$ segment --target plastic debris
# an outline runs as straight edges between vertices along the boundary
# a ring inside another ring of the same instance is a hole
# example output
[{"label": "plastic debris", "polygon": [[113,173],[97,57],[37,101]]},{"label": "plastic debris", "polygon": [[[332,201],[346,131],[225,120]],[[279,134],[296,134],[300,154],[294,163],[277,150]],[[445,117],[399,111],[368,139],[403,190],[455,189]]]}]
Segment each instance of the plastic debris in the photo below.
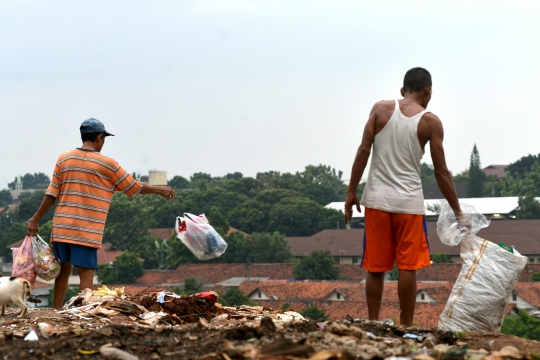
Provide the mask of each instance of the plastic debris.
[{"label": "plastic debris", "polygon": [[37,333],[32,329],[26,336],[25,338],[24,336],[24,341],[39,341]]},{"label": "plastic debris", "polygon": [[157,302],[163,304],[165,299],[165,293],[166,292],[162,291],[157,294]]},{"label": "plastic debris", "polygon": [[109,357],[111,357],[122,360],[138,360],[139,358],[128,353],[124,351],[114,347],[113,348],[111,344],[107,344],[100,347],[99,352],[103,355]]},{"label": "plastic debris", "polygon": [[366,336],[367,335],[369,339],[373,340],[377,339],[377,336],[374,334],[370,332],[366,332]]}]

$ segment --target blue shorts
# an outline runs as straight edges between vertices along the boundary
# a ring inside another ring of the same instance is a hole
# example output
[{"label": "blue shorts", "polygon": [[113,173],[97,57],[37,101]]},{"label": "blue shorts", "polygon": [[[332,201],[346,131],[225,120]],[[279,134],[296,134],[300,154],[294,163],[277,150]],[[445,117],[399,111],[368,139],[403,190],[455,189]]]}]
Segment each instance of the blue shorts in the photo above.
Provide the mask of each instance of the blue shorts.
[{"label": "blue shorts", "polygon": [[93,269],[98,269],[97,254],[97,248],[95,248],[79,245],[67,243],[59,242],[52,242],[52,246],[54,251],[55,257],[59,258],[61,263],[67,263],[71,262],[71,264],[77,267],[81,267]]}]

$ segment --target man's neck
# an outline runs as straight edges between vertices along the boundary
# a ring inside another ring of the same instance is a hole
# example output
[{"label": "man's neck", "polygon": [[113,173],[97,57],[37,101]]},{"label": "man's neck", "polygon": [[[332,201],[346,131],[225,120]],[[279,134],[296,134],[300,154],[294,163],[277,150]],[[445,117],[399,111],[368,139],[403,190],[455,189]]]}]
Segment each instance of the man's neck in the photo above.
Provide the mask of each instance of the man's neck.
[{"label": "man's neck", "polygon": [[79,148],[82,149],[89,150],[99,152],[96,145],[93,142],[89,141],[85,141],[81,147]]},{"label": "man's neck", "polygon": [[414,102],[421,106],[423,106],[423,95],[420,93],[411,91],[404,94],[404,100],[406,100]]}]

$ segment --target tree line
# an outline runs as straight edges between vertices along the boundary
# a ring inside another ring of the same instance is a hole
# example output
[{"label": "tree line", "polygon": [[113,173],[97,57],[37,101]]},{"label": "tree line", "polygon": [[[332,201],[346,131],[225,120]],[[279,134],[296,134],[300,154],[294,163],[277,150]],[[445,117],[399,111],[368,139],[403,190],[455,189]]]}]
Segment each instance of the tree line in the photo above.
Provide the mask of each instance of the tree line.
[{"label": "tree line", "polygon": [[[210,222],[226,240],[229,246],[225,254],[213,262],[287,262],[292,260],[292,253],[284,236],[309,236],[324,229],[335,228],[344,220],[341,212],[323,207],[333,201],[343,201],[347,188],[341,180],[342,172],[325,165],[308,165],[303,171],[294,173],[267,172],[259,173],[254,177],[246,177],[237,172],[218,177],[203,173],[195,173],[188,179],[177,175],[168,182],[175,189],[178,195],[168,202],[158,196],[140,196],[132,200],[119,193],[115,194],[112,201],[103,237],[103,243],[110,243],[117,249],[130,252],[145,260],[144,265],[145,269],[172,268],[181,263],[199,262],[176,237],[165,242],[147,231],[152,228],[173,228],[177,217],[186,212],[197,214],[206,214]],[[10,251],[6,246],[24,238],[26,231],[25,222],[35,213],[44,195],[44,191],[37,191],[26,196],[15,210],[6,209],[0,213],[0,256],[11,256]],[[54,207],[42,219],[39,233],[46,241],[50,237]],[[240,230],[229,233],[230,226]]]},{"label": "tree line", "polygon": [[[507,197],[512,196],[519,197],[518,204],[519,207],[516,213],[516,219],[540,219],[540,203],[534,197],[540,197],[540,155],[528,155],[521,158],[510,164],[505,170],[506,176],[499,179],[496,175],[487,176],[482,169],[479,151],[475,144],[471,153],[469,168],[464,171],[453,176],[454,182],[467,182],[467,197],[471,198],[488,197]],[[434,183],[436,182],[434,171],[429,165],[422,163],[420,168],[421,172],[421,179],[423,184]]]}]

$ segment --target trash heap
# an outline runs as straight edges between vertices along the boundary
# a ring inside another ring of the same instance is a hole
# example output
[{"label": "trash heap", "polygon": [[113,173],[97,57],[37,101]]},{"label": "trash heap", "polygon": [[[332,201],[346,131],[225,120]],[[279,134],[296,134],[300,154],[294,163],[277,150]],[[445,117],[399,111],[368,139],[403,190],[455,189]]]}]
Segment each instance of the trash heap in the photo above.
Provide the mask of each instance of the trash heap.
[{"label": "trash heap", "polygon": [[88,289],[71,299],[61,311],[49,309],[29,309],[28,318],[14,319],[18,310],[10,309],[6,317],[0,319],[0,355],[8,351],[18,360],[42,358],[51,359],[77,358],[82,359],[200,359],[209,360],[278,359],[289,360],[302,359],[321,360],[344,359],[431,360],[455,359],[472,360],[536,359],[529,354],[540,353],[540,343],[502,334],[478,334],[460,333],[415,327],[406,328],[394,325],[392,321],[374,322],[351,318],[331,322],[307,320],[295,311],[274,310],[258,306],[225,307],[219,304],[217,293],[204,292],[188,296],[180,296],[162,289],[154,289],[131,296],[125,294],[122,288],[111,289],[104,286],[94,292]]}]

